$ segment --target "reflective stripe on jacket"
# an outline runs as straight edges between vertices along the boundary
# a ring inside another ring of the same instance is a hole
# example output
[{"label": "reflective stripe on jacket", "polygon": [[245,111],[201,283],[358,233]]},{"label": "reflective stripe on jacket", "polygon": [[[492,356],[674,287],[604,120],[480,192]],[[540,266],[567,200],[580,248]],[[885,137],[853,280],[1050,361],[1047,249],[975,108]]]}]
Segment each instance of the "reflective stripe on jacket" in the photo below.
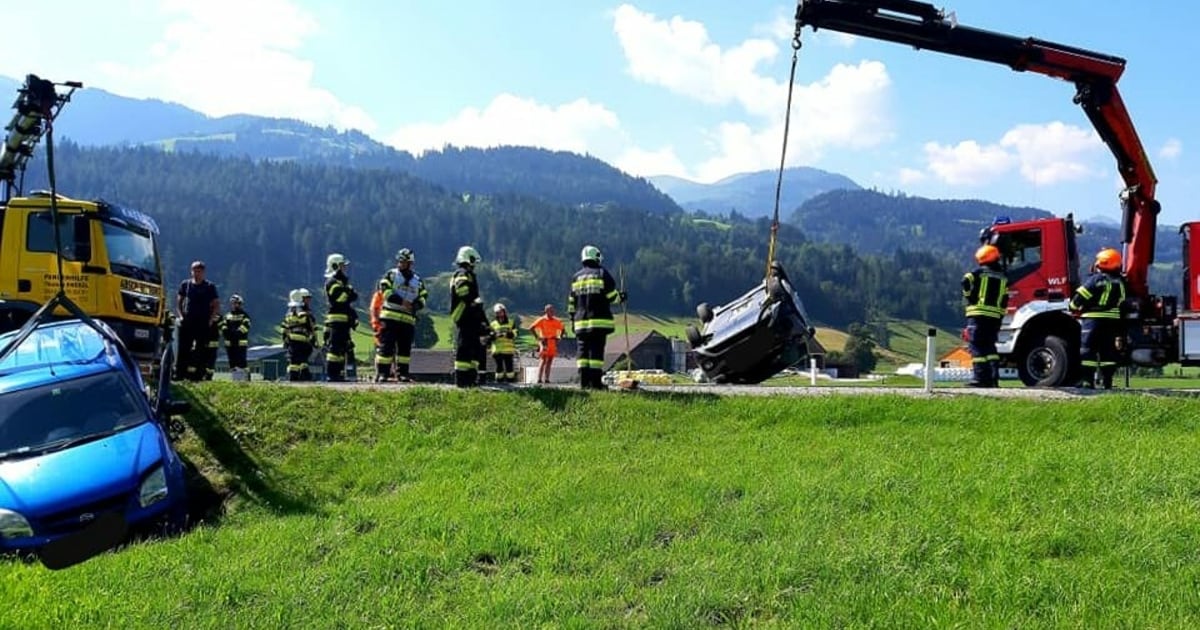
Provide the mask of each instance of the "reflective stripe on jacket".
[{"label": "reflective stripe on jacket", "polygon": [[1005,314],[1008,296],[1008,284],[1006,276],[998,270],[982,267],[964,274],[962,282],[962,293],[966,308],[966,317],[983,317],[1002,318]]}]

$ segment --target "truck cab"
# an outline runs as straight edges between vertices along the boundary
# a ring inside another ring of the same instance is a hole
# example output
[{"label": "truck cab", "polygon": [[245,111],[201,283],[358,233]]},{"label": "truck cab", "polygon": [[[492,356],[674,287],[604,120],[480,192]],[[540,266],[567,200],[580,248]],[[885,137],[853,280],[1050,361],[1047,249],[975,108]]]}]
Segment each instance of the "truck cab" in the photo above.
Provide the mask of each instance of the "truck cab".
[{"label": "truck cab", "polygon": [[998,341],[997,349],[1006,362],[1016,368],[1021,379],[1026,385],[1055,386],[1066,385],[1074,380],[1079,346],[1079,325],[1068,311],[1068,303],[1075,289],[1080,284],[1079,259],[1075,235],[1082,230],[1070,215],[1065,218],[1051,218],[1014,222],[1000,217],[981,234],[981,239],[999,247],[1009,283],[1009,298]]},{"label": "truck cab", "polygon": [[[109,325],[138,359],[155,359],[160,351],[166,312],[164,284],[158,249],[158,227],[154,221],[143,213],[99,200],[86,201],[57,196],[58,227],[62,246],[62,285],[68,297],[89,314]],[[36,192],[27,197],[14,197],[0,208],[0,306],[0,333],[18,328],[59,291],[58,260],[49,193]],[[60,308],[53,313],[64,318],[68,313]]]}]

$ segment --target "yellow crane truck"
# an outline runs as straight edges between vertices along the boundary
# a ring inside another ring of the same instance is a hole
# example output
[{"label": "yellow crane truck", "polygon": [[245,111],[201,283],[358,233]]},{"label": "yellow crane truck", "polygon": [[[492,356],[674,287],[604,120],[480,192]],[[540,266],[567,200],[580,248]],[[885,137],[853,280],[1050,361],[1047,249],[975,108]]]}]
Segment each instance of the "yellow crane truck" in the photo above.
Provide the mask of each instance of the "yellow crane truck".
[{"label": "yellow crane truck", "polygon": [[[0,333],[17,329],[61,290],[88,315],[111,326],[146,372],[153,368],[170,339],[170,323],[158,247],[158,227],[152,218],[135,210],[100,200],[78,200],[44,191],[21,195],[26,164],[38,143],[79,84],[65,82],[68,92],[59,94],[55,84],[30,74],[20,89],[0,154],[0,180],[5,185],[0,207]],[[52,133],[46,147],[51,189],[54,188]],[[70,315],[61,306],[53,313],[62,318]]]}]

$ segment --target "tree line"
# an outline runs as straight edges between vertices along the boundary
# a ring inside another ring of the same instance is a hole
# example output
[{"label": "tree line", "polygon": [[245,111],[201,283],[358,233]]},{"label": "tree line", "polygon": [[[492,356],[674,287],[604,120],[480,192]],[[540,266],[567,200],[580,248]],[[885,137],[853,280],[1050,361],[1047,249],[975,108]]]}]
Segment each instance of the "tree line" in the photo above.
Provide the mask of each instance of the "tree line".
[{"label": "tree line", "polygon": [[[102,199],[136,208],[156,218],[162,230],[160,248],[169,291],[186,276],[189,261],[203,258],[223,294],[242,293],[250,310],[266,313],[283,308],[289,289],[305,286],[319,295],[326,254],[340,252],[352,259],[351,274],[365,308],[371,287],[402,246],[415,250],[417,271],[427,279],[433,310],[448,312],[448,278],[458,246],[476,246],[484,260],[478,272],[485,300],[532,313],[548,302],[563,310],[571,276],[578,267],[579,248],[590,243],[600,247],[614,276],[623,271],[632,310],[668,315],[692,314],[698,302],[725,303],[756,285],[765,272],[769,220],[737,218],[721,222],[683,211],[651,211],[618,203],[561,204],[511,193],[448,189],[400,172],[293,162],[264,162],[191,153],[173,154],[150,148],[85,148],[60,142],[56,156],[59,192],[69,196]],[[820,324],[838,327],[884,317],[915,319],[950,327],[962,321],[957,289],[963,261],[932,252],[897,250],[888,254],[861,255],[850,246],[813,242],[792,225],[780,228],[778,253],[812,317]],[[45,187],[44,165],[31,164],[26,189]]]}]

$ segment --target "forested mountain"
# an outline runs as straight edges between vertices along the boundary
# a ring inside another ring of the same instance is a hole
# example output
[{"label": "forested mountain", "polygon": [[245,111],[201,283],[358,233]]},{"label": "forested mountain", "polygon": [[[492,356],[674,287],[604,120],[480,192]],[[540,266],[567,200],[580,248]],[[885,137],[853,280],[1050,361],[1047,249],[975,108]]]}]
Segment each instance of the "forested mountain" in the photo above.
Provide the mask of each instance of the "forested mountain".
[{"label": "forested mountain", "polygon": [[[732,212],[749,217],[770,217],[773,213],[778,170],[766,170],[732,175],[710,185],[670,176],[658,176],[649,178],[652,183],[686,209],[724,216]],[[859,185],[845,176],[809,167],[785,168],[780,198],[781,219],[785,219],[797,207],[812,197],[833,190],[859,190]]]},{"label": "forested mountain", "polygon": [[[1006,206],[978,200],[938,200],[866,190],[839,190],[816,196],[803,204],[787,219],[814,241],[852,245],[856,251],[865,254],[889,253],[899,249],[918,250],[944,254],[965,262],[969,261],[973,251],[979,246],[978,233],[997,217],[1007,217],[1014,221],[1053,217],[1052,213],[1035,208]],[[1156,262],[1161,264],[1152,271],[1150,280],[1153,291],[1178,292],[1182,255],[1176,226],[1160,226],[1157,236]],[[1076,237],[1083,267],[1090,265],[1092,256],[1103,247],[1121,248],[1119,210],[1114,203],[1114,220],[1083,222],[1083,232]]]},{"label": "forested mountain", "polygon": [[[614,203],[656,212],[672,212],[680,209],[673,200],[644,179],[633,177],[594,157],[529,147],[461,148],[450,147],[416,156],[379,142],[356,130],[340,131],[295,120],[239,114],[213,118],[178,104],[149,99],[126,98],[90,86],[76,92],[56,123],[58,136],[86,146],[147,145],[173,152],[192,152],[275,161],[294,161],[361,168],[397,170],[425,179],[458,194],[515,194],[543,199],[558,204],[585,205]],[[15,94],[21,82],[0,76],[0,94]]]},{"label": "forested mountain", "polygon": [[[172,286],[184,278],[188,261],[202,257],[226,295],[235,291],[246,296],[250,310],[273,314],[282,309],[287,290],[299,286],[319,289],[325,255],[336,250],[351,257],[354,283],[369,288],[400,246],[416,250],[418,271],[431,280],[432,308],[445,312],[448,306],[447,274],[455,251],[462,244],[473,244],[485,259],[480,274],[485,299],[532,310],[549,301],[563,307],[570,277],[577,267],[579,249],[588,242],[600,246],[613,273],[624,267],[633,309],[668,314],[691,314],[699,301],[722,303],[744,292],[763,276],[768,220],[719,222],[683,212],[657,213],[617,204],[579,208],[508,194],[465,196],[403,174],[300,163],[274,163],[196,154],[172,154],[149,148],[86,148],[60,143],[57,154],[60,193],[81,197],[101,197],[146,211],[160,222],[164,263]],[[808,243],[797,229],[784,226],[780,233],[780,260],[787,265],[815,320],[836,326],[888,315],[950,325],[959,320],[956,288],[961,266],[930,253],[900,253],[874,257],[859,257],[850,247]],[[45,187],[43,164],[31,164],[27,188]]]}]

